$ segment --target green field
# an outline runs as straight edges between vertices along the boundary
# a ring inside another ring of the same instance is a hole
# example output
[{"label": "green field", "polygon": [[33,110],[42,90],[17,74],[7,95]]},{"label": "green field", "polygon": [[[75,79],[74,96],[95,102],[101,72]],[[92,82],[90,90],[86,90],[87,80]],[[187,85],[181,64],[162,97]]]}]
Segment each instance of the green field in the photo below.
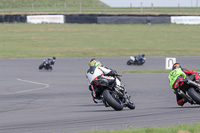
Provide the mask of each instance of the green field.
[{"label": "green field", "polygon": [[[33,14],[42,13],[42,14],[46,13],[50,14],[55,13],[72,13],[81,13],[79,12],[83,10],[83,13],[85,9],[88,10],[87,12],[91,9],[102,9],[107,8],[109,7],[102,2],[98,0],[1,0],[0,3],[0,7],[1,13],[6,14],[13,14],[17,13],[22,14]],[[96,12],[95,10],[94,12]]]},{"label": "green field", "polygon": [[173,5],[176,7],[155,7],[150,4],[148,7],[142,7],[140,6],[138,7],[133,4],[132,6],[131,2],[126,8],[122,7],[118,7],[118,8],[109,6],[99,0],[0,0],[0,8],[1,14],[50,14],[48,13],[55,14],[70,14],[74,13],[99,14],[157,14],[173,14],[181,15],[179,14],[192,15],[200,15],[200,8],[198,7],[182,7],[181,4]]},{"label": "green field", "polygon": [[14,57],[18,58],[29,57],[45,57],[54,55],[58,57],[114,57],[135,55],[139,54],[144,53],[148,56],[183,56],[187,55],[192,56],[196,56],[200,55],[200,36],[200,26],[196,25],[177,25],[173,24],[155,25],[126,24],[116,25],[81,24],[39,24],[41,25],[18,23],[12,24],[2,23],[0,26],[0,58],[10,58]]},{"label": "green field", "polygon": [[29,8],[31,9],[33,5],[35,8],[42,9],[55,9],[55,5],[57,9],[62,8],[64,9],[64,4],[66,4],[67,8],[71,7],[72,8],[79,7],[81,2],[83,8],[85,8],[95,6],[97,8],[102,8],[106,6],[104,3],[98,0],[1,0],[0,3],[0,8],[2,9],[11,8],[20,10],[20,8]]}]

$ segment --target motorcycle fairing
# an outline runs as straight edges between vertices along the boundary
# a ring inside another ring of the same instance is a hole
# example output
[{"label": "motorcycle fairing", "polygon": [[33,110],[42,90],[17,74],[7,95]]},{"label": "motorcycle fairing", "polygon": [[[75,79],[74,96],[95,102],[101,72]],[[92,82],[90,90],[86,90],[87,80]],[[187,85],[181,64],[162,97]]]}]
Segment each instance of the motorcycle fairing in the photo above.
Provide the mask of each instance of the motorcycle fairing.
[{"label": "motorcycle fairing", "polygon": [[103,70],[102,72],[100,68],[99,70],[99,67],[92,66],[92,68],[91,66],[87,72],[87,76],[90,83],[97,77],[103,74]]}]

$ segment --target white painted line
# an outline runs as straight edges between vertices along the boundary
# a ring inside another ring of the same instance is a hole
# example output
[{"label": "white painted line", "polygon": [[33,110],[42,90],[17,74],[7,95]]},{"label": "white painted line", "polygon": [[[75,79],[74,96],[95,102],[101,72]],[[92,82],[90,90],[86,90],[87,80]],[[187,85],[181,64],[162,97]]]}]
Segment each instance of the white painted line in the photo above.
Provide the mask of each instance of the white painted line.
[{"label": "white painted line", "polygon": [[18,91],[9,93],[0,93],[0,95],[4,95],[13,94],[24,93],[34,91],[45,89],[49,87],[49,84],[46,84],[32,81],[25,80],[17,78],[16,79],[23,82],[25,82],[35,84],[43,85],[45,87],[31,89],[27,90]]}]

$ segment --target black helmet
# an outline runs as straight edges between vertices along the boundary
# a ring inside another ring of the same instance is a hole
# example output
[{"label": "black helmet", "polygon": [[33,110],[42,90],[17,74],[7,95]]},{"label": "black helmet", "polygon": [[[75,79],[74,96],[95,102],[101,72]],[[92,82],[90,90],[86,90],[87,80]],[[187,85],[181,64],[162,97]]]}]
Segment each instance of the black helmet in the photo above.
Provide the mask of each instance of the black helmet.
[{"label": "black helmet", "polygon": [[51,57],[55,60],[56,60],[56,57],[55,56]]},{"label": "black helmet", "polygon": [[142,54],[142,57],[145,57],[145,54]]},{"label": "black helmet", "polygon": [[180,64],[181,63],[176,63],[174,64],[173,65],[172,70],[179,68],[182,68]]}]

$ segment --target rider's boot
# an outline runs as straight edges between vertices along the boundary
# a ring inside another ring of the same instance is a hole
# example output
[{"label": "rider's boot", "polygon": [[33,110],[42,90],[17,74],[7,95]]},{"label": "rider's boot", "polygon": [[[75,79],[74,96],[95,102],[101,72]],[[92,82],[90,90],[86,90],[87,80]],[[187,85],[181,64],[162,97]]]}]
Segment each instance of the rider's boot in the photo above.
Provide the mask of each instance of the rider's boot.
[{"label": "rider's boot", "polygon": [[103,98],[101,96],[97,96],[95,95],[97,94],[92,91],[91,93],[93,101],[95,102],[93,103],[102,103],[103,101],[102,102]]},{"label": "rider's boot", "polygon": [[180,100],[176,103],[180,106],[183,106],[187,101],[183,99]]},{"label": "rider's boot", "polygon": [[95,104],[96,103],[102,103],[103,101],[102,97],[92,97],[92,98]]}]

